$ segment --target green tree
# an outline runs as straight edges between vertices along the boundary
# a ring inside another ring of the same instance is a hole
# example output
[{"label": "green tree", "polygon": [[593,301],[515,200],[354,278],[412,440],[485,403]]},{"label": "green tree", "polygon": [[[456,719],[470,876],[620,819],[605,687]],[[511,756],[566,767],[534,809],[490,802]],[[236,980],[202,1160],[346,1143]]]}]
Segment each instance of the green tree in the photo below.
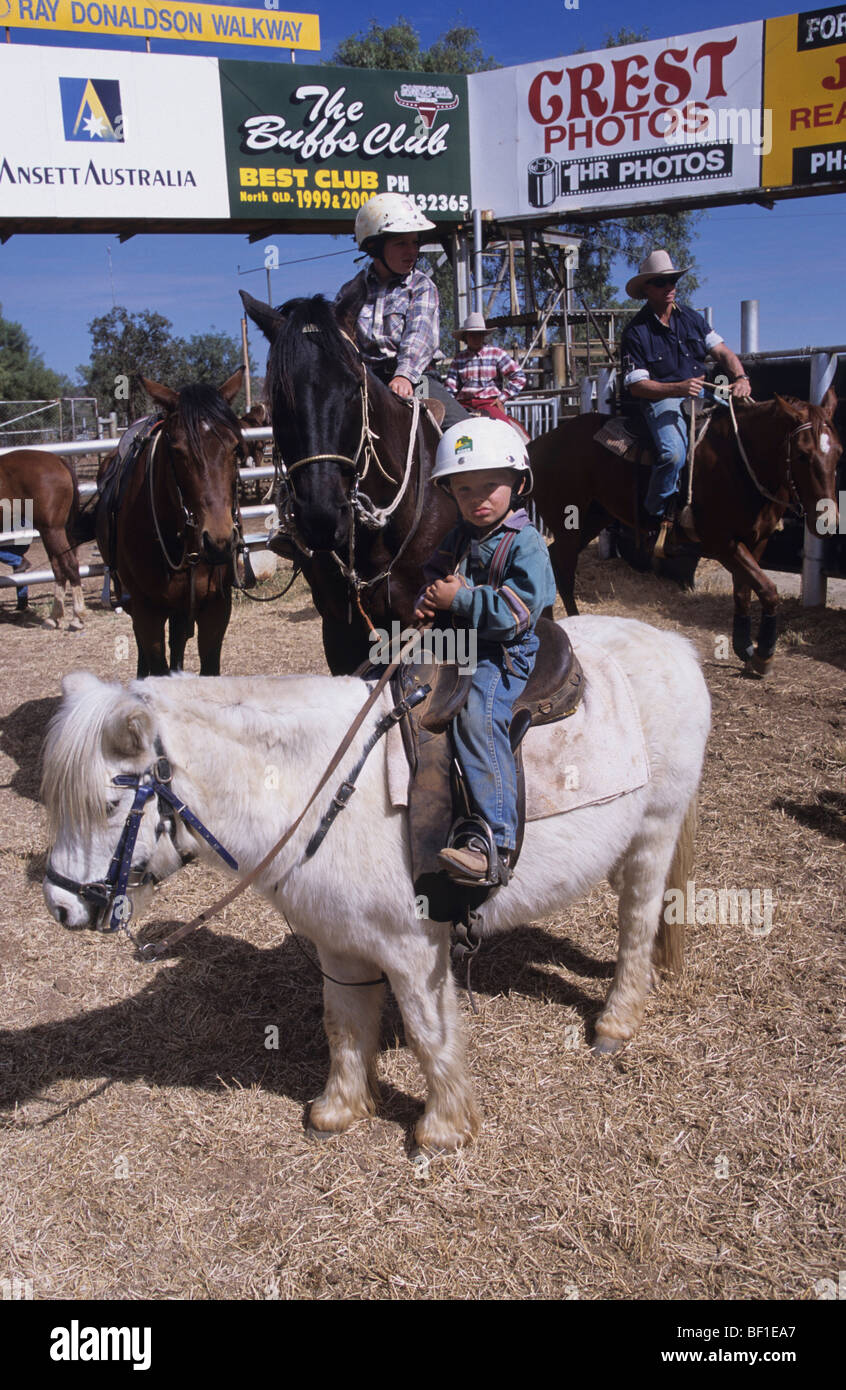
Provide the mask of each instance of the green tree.
[{"label": "green tree", "polygon": [[31,340],[21,324],[3,317],[0,304],[0,401],[20,401],[52,399],[73,393],[74,388],[68,378],[46,367],[41,356],[34,348]]},{"label": "green tree", "polygon": [[331,59],[331,63],[360,68],[442,73],[467,73],[492,69],[499,66],[494,59],[484,54],[477,29],[458,24],[446,31],[427,50],[421,47],[420,36],[409,19],[400,16],[393,25],[383,26],[372,18],[369,28],[341,41]]},{"label": "green tree", "polygon": [[[176,389],[194,382],[206,382],[217,387],[236,369],[241,360],[241,349],[236,339],[214,329],[186,340],[174,336],[172,323],[160,313],[147,310],[132,314],[122,306],[117,306],[108,313],[91,321],[88,328],[92,341],[91,360],[78,369],[89,394],[96,396],[102,413],[115,409],[120,419],[127,422],[151,411],[150,400],[137,378],[141,375]],[[236,410],[240,409],[243,401],[241,397],[235,403]]]}]

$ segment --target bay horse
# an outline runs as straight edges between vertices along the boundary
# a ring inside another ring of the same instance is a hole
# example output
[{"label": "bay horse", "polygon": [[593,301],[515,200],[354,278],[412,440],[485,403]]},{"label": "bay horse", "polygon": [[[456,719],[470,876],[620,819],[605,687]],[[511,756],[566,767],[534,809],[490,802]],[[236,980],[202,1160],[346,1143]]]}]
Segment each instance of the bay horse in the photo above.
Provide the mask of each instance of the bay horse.
[{"label": "bay horse", "polygon": [[5,505],[0,514],[3,530],[11,530],[11,517],[17,513],[22,518],[28,515],[28,504],[31,504],[32,525],[39,533],[54,575],[54,594],[51,615],[45,621],[48,626],[57,627],[64,615],[64,600],[66,584],[71,586],[73,616],[69,624],[70,630],[81,630],[84,624],[85,606],[76,548],[68,534],[75,521],[79,506],[77,480],[73,466],[57,455],[39,450],[22,448],[0,455],[0,498]]},{"label": "bay horse", "polygon": [[[791,502],[799,502],[812,529],[819,522],[821,502],[836,503],[836,469],[842,446],[832,424],[838,398],[831,387],[820,406],[776,395],[772,402],[736,405],[737,428],[748,461],[743,460],[728,409],[717,407],[694,458],[692,509],[700,554],[717,560],[732,574],[734,597],[733,648],[748,674],[765,675],[771,664],[777,640],[778,590],[759,566],[766,544]],[[579,552],[614,518],[635,529],[639,521],[637,465],[615,455],[594,439],[603,419],[594,413],[566,420],[528,447],[534,478],[534,500],[543,522],[555,539],[550,553],[559,591],[569,614],[576,614],[575,575]],[[752,644],[751,599],[753,589],[761,603],[761,615],[755,648]]]},{"label": "bay horse", "polygon": [[[133,459],[129,457],[126,490],[115,504],[113,527],[112,505],[103,494],[114,467],[114,456],[103,463],[97,483],[101,490],[96,523],[100,551],[128,593],[138,655],[138,678],[181,670],[187,641],[196,629],[202,676],[219,675],[222,643],[229,620],[236,550],[241,537],[237,497],[238,465],[245,455],[241,427],[230,406],[242,386],[244,371],[241,367],[217,390],[206,384],[192,384],[178,391],[141,377],[141,381],[162,412]],[[165,623],[169,629],[170,660],[168,664],[165,647]]]},{"label": "bay horse", "polygon": [[266,381],[275,443],[285,468],[287,495],[278,506],[284,529],[299,551],[298,557],[321,619],[326,659],[332,674],[350,674],[369,657],[371,629],[391,630],[392,620],[411,625],[423,567],[439,540],[458,518],[455,504],[430,481],[440,433],[424,409],[419,414],[366,369],[355,346],[355,325],[361,301],[356,284],[335,307],[322,296],[290,300],[279,311],[241,292],[245,310],[270,342]]},{"label": "bay horse", "polygon": [[[336,746],[369,695],[363,679],[322,675],[202,679],[186,675],[123,687],[78,672],[63,681],[64,698],[47,734],[42,788],[52,832],[43,892],[51,915],[67,928],[95,927],[125,890],[138,913],[148,904],[151,885],[174,873],[194,855],[218,863],[218,853],[189,824],[196,816],[245,875],[258,865],[300,813]],[[376,1069],[385,978],[391,986],[428,1085],[427,1105],[414,1135],[418,1144],[436,1149],[458,1148],[476,1135],[480,1119],[467,1069],[446,924],[429,919],[412,883],[407,817],[392,805],[388,740],[376,744],[359,778],[353,807],[338,819],[311,858],[306,847],[331,803],[334,779],[253,886],[316,946],[324,976],[324,1023],[330,1050],[329,1081],[310,1111],[310,1126],[319,1133],[339,1132],[376,1111]],[[514,877],[479,909],[479,930],[485,936],[558,912],[607,877],[619,896],[619,951],[613,983],[595,1026],[595,1052],[615,1052],[633,1037],[643,1017],[656,940],[679,931],[666,904],[684,894],[692,866],[696,799],[710,719],[709,695],[694,650],[686,639],[633,620],[589,615],[562,623],[581,657],[588,691],[611,659],[625,672],[630,697],[618,703],[614,723],[627,747],[642,747],[647,760],[645,780],[630,791],[527,823],[521,859]],[[160,815],[154,794],[141,812],[137,841],[120,855],[120,873],[108,876],[131,809],[147,776],[165,777],[179,805],[175,815]],[[586,714],[580,766],[582,786],[606,758],[602,735],[612,717],[602,702]],[[551,738],[538,762],[541,791],[551,792],[568,753],[568,720],[542,731]],[[386,690],[364,720],[336,775],[347,776],[393,701]],[[271,791],[265,773],[269,762],[279,769]]]}]

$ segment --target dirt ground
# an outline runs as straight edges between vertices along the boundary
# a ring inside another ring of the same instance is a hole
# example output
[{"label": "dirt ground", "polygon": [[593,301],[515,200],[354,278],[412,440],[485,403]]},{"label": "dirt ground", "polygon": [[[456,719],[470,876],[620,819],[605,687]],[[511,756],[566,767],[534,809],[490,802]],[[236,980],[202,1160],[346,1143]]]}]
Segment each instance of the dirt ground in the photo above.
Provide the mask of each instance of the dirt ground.
[{"label": "dirt ground", "polygon": [[[475,1146],[427,1165],[409,1161],[410,1133],[421,1109],[422,1080],[392,1004],[386,1011],[382,1055],[383,1103],[377,1118],[321,1144],[307,1137],[303,1116],[327,1074],[320,983],[269,906],[249,893],[165,963],[141,964],[124,939],[64,931],[48,916],[40,890],[48,841],[38,793],[40,745],[65,672],[83,667],[111,680],[135,675],[130,621],[92,605],[85,632],[50,631],[14,616],[7,592],[0,596],[3,677],[0,692],[0,952],[4,1006],[0,1047],[1,1276],[30,1281],[34,1299],[812,1299],[843,1269],[842,1216],[844,841],[846,837],[846,609],[809,612],[788,598],[777,662],[767,682],[745,681],[730,651],[731,607],[720,576],[706,563],[695,595],[587,554],[577,590],[584,611],[631,615],[687,634],[699,650],[712,696],[714,724],[703,781],[696,887],[755,889],[772,896],[769,921],[690,927],[686,976],[652,995],[640,1034],[618,1058],[598,1062],[585,1046],[612,973],[616,945],[613,895],[607,886],[561,916],[527,925],[484,951],[474,970],[479,1016],[463,1001],[471,1065],[485,1121]],[[318,621],[300,584],[278,605],[238,604],[223,650],[224,673],[324,670]],[[148,922],[165,931],[209,903],[224,880],[194,865],[163,884]],[[270,1025],[279,1028],[279,1050],[264,1047]],[[47,612],[46,588],[34,611]]]}]

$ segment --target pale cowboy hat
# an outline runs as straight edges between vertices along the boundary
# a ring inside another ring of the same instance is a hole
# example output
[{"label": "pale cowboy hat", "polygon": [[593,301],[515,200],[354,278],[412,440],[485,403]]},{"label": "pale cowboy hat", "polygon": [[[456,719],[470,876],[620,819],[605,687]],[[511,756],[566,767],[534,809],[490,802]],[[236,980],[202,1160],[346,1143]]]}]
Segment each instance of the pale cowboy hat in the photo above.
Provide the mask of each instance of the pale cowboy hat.
[{"label": "pale cowboy hat", "polygon": [[628,281],[625,288],[627,295],[632,298],[645,298],[644,287],[647,282],[655,277],[672,275],[679,278],[688,272],[691,267],[677,268],[673,266],[671,258],[667,251],[660,249],[654,251],[644,260],[639,269],[639,273]]},{"label": "pale cowboy hat", "polygon": [[482,314],[478,312],[473,312],[468,315],[462,327],[454,331],[454,336],[459,339],[465,338],[468,333],[478,332],[489,333],[495,331],[486,326],[484,318]]}]

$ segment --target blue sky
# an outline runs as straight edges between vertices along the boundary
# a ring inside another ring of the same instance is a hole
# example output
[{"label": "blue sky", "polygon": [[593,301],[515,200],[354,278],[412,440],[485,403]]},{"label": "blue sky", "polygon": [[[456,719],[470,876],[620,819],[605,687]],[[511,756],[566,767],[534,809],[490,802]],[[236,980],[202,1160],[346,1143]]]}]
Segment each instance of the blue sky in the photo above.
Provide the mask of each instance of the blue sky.
[{"label": "blue sky", "polygon": [[[0,248],[0,302],[4,316],[21,322],[48,365],[72,376],[90,352],[87,322],[110,309],[114,300],[131,310],[154,309],[171,319],[176,333],[185,336],[215,328],[239,335],[239,287],[265,298],[264,269],[244,276],[236,271],[263,266],[262,243],[251,245],[244,236],[138,236],[122,245],[112,236],[30,236],[16,236]],[[846,341],[846,289],[838,269],[838,248],[846,244],[846,195],[786,201],[770,212],[754,205],[712,210],[701,220],[696,253],[704,283],[695,298],[697,305],[713,305],[715,327],[735,346],[739,346],[740,300],[759,298],[762,348],[834,344]],[[381,0],[332,0],[318,6],[302,5],[302,11],[320,14],[322,52],[298,55],[303,62],[327,61],[340,39],[367,26],[371,16],[386,24],[408,11],[426,46],[456,22],[477,27],[484,50],[505,66],[601,47],[606,35],[623,27],[648,29],[651,39],[790,12],[787,6],[741,0],[712,0],[707,9],[683,13],[670,1],[579,0],[579,9],[567,9],[563,0],[534,0],[530,7],[494,6],[470,0],[457,12],[450,0],[434,0],[416,7],[398,0],[388,8]],[[302,293],[332,292],[355,271],[353,239],[309,236],[273,236],[283,264],[273,275],[274,302]],[[254,357],[263,361],[263,346],[251,331]],[[250,50],[228,48],[226,57],[247,58]]]}]

